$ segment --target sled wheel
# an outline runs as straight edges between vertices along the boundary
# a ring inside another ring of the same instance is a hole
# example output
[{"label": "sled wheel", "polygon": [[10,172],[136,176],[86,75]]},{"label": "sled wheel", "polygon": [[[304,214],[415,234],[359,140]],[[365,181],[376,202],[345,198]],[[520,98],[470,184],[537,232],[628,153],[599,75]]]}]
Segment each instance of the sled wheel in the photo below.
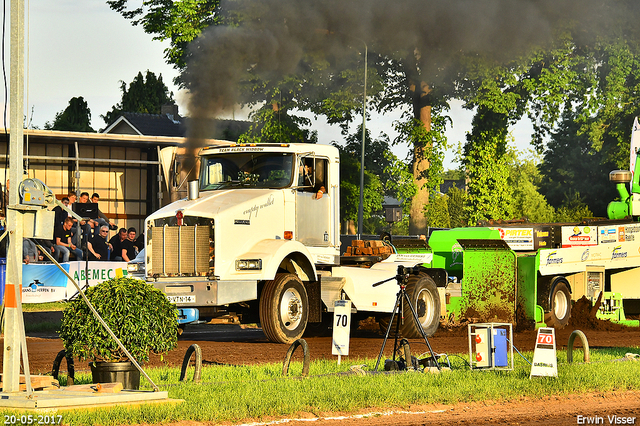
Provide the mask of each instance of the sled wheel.
[{"label": "sled wheel", "polygon": [[[440,298],[438,293],[436,284],[431,277],[425,274],[410,275],[406,291],[417,314],[420,324],[424,330],[427,337],[429,337],[435,333],[439,326],[440,316]],[[404,321],[400,327],[400,332],[403,337],[408,338],[420,338],[422,335],[413,317],[410,309],[407,303],[403,299]],[[390,316],[383,316],[378,321],[382,332],[385,332],[388,326]],[[390,332],[394,333],[396,325],[396,318]],[[395,316],[398,318],[399,314]]]},{"label": "sled wheel", "polygon": [[292,274],[285,273],[276,275],[275,279],[265,283],[260,299],[259,313],[262,329],[267,338],[272,342],[289,344],[302,337],[306,327],[309,307],[307,293],[305,288],[299,278]]},{"label": "sled wheel", "polygon": [[[428,337],[434,334],[438,328],[440,317],[440,298],[438,293],[436,284],[431,277],[425,274],[410,276],[406,290],[416,312],[421,326]],[[420,330],[412,316],[411,311],[405,300],[403,305],[405,319],[401,327],[402,335],[407,338],[417,338],[422,337]]]},{"label": "sled wheel", "polygon": [[553,289],[551,297],[551,308],[550,312],[545,313],[545,322],[548,327],[553,327],[557,329],[560,329],[564,327],[568,324],[571,313],[571,297],[568,286],[564,280],[558,280]]}]

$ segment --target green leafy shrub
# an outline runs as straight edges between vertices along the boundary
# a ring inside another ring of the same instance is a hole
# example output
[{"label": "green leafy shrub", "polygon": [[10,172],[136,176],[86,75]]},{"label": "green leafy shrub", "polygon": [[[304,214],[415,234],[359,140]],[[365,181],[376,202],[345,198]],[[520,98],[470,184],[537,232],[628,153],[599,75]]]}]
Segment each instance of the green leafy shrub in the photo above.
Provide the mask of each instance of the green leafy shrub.
[{"label": "green leafy shrub", "polygon": [[[140,362],[148,361],[150,352],[157,354],[165,353],[177,346],[177,310],[161,291],[141,280],[125,277],[105,281],[86,290],[86,296],[99,314],[136,360]],[[75,358],[110,362],[127,361],[126,355],[95,317],[83,299],[79,297],[68,304],[64,311],[59,334],[63,341],[66,351],[72,353]]]}]

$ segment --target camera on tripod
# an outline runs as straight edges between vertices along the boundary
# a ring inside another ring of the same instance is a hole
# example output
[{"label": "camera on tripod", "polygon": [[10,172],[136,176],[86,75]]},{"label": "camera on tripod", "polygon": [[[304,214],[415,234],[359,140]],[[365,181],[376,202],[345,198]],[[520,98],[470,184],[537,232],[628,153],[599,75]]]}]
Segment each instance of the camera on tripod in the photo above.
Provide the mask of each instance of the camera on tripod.
[{"label": "camera on tripod", "polygon": [[401,265],[399,265],[397,270],[397,274],[400,275],[417,275],[419,274],[421,270],[419,266],[412,267],[408,267]]},{"label": "camera on tripod", "polygon": [[[406,289],[409,279],[409,275],[419,275],[423,269],[419,266],[410,267],[398,264],[396,276],[373,284],[373,288],[395,278],[400,289],[396,297],[396,301],[387,327],[380,352],[374,369],[377,370],[387,341],[396,315],[397,314],[404,319],[403,306],[403,299],[411,313],[412,317],[407,320],[413,320],[417,324],[421,334],[431,354],[430,358],[437,369],[441,371],[441,367],[433,351],[423,328],[421,325],[413,302],[407,293]],[[398,344],[400,327],[400,318],[395,323],[394,356],[392,361],[395,362],[395,355],[398,348]],[[407,356],[407,362],[411,362],[411,358]]]}]

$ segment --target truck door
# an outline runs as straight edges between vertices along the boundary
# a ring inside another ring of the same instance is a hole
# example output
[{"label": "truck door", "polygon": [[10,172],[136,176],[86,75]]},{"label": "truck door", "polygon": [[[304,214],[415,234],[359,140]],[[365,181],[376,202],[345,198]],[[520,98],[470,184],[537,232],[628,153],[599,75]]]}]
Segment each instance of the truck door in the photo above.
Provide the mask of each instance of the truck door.
[{"label": "truck door", "polygon": [[328,179],[328,160],[311,155],[299,157],[298,172],[298,183],[296,191],[296,239],[307,246],[327,247],[331,245],[331,209],[332,201],[329,193],[330,183]]}]

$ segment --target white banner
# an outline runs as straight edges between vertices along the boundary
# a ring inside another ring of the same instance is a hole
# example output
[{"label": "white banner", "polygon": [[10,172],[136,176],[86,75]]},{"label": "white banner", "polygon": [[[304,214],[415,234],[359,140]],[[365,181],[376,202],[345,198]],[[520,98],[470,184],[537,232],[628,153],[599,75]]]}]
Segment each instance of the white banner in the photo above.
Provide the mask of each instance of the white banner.
[{"label": "white banner", "polygon": [[[634,119],[630,144],[630,170],[633,177],[637,155],[637,151],[640,146],[640,126],[638,122],[638,118],[636,116]],[[629,183],[630,187],[630,192],[632,189],[633,181],[633,180]]]},{"label": "white banner", "polygon": [[[44,264],[33,263],[23,264],[22,297],[22,303],[38,303],[63,301],[76,294],[77,289],[62,271],[54,264]],[[81,288],[87,286],[94,286],[101,282],[114,278],[127,275],[127,262],[95,261],[88,262],[80,261],[61,263],[61,265],[78,284]]]},{"label": "white banner", "polygon": [[606,244],[596,246],[563,248],[559,249],[540,249],[539,254],[539,270],[542,275],[563,274],[586,271],[586,266],[602,266],[608,269],[613,269],[637,267],[640,262],[640,249],[638,241],[633,242],[625,242]]}]

